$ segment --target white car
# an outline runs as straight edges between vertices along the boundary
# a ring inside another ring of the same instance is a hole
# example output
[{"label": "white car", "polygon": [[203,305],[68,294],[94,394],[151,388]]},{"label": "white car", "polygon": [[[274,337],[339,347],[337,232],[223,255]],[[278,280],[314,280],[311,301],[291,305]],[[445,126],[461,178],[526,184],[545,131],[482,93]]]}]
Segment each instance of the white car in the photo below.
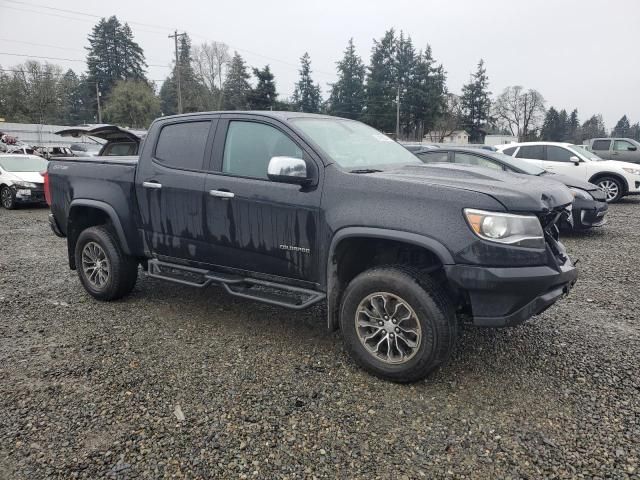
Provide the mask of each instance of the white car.
[{"label": "white car", "polygon": [[47,161],[41,157],[33,155],[13,154],[0,154],[0,204],[7,209],[13,209],[18,203],[42,203],[45,201],[44,192],[44,179],[41,173],[47,170]]},{"label": "white car", "polygon": [[580,179],[595,184],[605,192],[607,203],[616,202],[626,195],[631,194],[640,194],[640,165],[631,163],[611,160],[604,160],[593,153],[569,143],[549,142],[527,142],[525,143],[515,143],[496,146],[502,153],[526,160],[548,171]]}]

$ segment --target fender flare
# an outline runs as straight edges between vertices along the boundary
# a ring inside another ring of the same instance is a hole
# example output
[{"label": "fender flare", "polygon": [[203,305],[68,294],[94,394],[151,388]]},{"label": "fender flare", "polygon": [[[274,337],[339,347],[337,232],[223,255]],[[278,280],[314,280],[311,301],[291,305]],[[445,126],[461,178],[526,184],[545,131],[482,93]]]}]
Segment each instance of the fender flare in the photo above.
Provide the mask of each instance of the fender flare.
[{"label": "fender flare", "polygon": [[[113,207],[107,203],[102,201],[87,199],[76,199],[71,202],[67,218],[71,217],[71,213],[74,207],[88,207],[100,210],[107,214],[114,228],[122,249],[126,255],[131,255],[131,250],[119,217]],[[67,231],[69,230],[69,226],[67,224]]]},{"label": "fender flare", "polygon": [[453,257],[449,251],[443,244],[436,240],[426,236],[409,232],[371,227],[346,227],[335,232],[331,240],[330,247],[328,253],[326,268],[327,316],[327,325],[330,330],[336,330],[338,325],[338,296],[336,281],[337,265],[332,261],[337,247],[341,241],[348,238],[359,237],[399,241],[424,248],[432,252],[440,261],[444,265],[450,265],[455,264]]},{"label": "fender flare", "polygon": [[599,172],[592,175],[588,181],[590,183],[595,183],[598,178],[605,177],[613,177],[618,179],[623,182],[623,187],[627,193],[629,190],[629,184],[627,180],[624,175],[618,173],[612,172],[602,171],[604,172]]}]

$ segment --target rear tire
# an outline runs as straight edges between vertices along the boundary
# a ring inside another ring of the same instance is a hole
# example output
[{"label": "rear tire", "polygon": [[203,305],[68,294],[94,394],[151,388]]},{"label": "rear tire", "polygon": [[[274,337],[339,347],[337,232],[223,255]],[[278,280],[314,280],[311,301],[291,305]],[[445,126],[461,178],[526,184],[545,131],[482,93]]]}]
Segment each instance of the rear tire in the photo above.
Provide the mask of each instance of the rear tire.
[{"label": "rear tire", "polygon": [[135,258],[125,254],[122,250],[116,237],[107,226],[94,226],[81,232],[76,243],[75,254],[75,261],[79,277],[86,291],[96,299],[106,301],[119,299],[129,294],[133,289],[137,280],[138,264]]},{"label": "rear tire", "polygon": [[593,182],[606,194],[606,203],[615,203],[621,200],[624,195],[624,185],[619,179],[615,177],[605,176],[597,179]]},{"label": "rear tire", "polygon": [[454,349],[458,338],[459,325],[453,303],[442,288],[429,276],[409,267],[401,266],[374,267],[360,274],[349,283],[344,294],[340,312],[340,325],[347,350],[358,365],[372,374],[394,382],[405,383],[421,380],[447,361]]},{"label": "rear tire", "polygon": [[3,186],[0,192],[0,200],[4,208],[8,210],[12,210],[16,208],[15,193],[11,188],[7,186]]}]

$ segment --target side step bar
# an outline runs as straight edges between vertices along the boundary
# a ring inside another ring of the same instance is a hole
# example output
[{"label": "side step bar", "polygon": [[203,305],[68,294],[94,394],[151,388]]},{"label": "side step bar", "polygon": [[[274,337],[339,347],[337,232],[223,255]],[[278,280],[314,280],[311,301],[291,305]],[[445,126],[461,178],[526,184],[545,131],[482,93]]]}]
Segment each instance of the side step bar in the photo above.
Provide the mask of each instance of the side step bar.
[{"label": "side step bar", "polygon": [[151,277],[169,281],[184,285],[201,288],[211,285],[220,285],[230,294],[235,296],[300,311],[326,299],[326,294],[316,291],[268,281],[190,267],[161,261],[157,259],[149,259],[147,275]]}]

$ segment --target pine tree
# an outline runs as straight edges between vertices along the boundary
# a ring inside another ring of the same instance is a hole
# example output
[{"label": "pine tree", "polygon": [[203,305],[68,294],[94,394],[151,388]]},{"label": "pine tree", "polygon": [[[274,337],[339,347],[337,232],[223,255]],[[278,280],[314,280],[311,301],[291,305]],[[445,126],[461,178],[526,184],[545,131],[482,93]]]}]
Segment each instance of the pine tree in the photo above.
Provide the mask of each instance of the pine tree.
[{"label": "pine tree", "polygon": [[552,141],[558,142],[562,140],[562,128],[560,114],[552,105],[546,113],[540,133],[541,140]]},{"label": "pine tree", "polygon": [[183,113],[211,110],[215,108],[216,98],[204,84],[201,78],[197,76],[192,66],[191,41],[189,36],[185,34],[180,37],[178,49],[178,66],[174,65],[171,75],[164,81],[160,91],[161,109],[164,114],[173,114],[178,113],[177,82],[177,73],[176,68],[179,68]]},{"label": "pine tree", "polygon": [[569,119],[567,123],[566,140],[574,144],[581,144],[582,142],[579,119],[578,118],[578,112],[576,108],[570,113]]},{"label": "pine tree", "polygon": [[257,86],[249,93],[249,100],[250,108],[254,110],[267,110],[274,109],[277,101],[277,92],[273,74],[267,64],[262,70],[255,68],[253,69],[253,73],[257,80]]},{"label": "pine tree", "polygon": [[248,81],[250,77],[243,58],[236,52],[232,58],[223,87],[223,104],[225,109],[230,110],[245,110],[249,109],[249,96],[251,92],[251,87]]},{"label": "pine tree", "polygon": [[417,140],[421,140],[427,132],[434,128],[443,115],[447,115],[449,95],[446,90],[446,75],[442,66],[437,64],[432,55],[431,47],[427,45],[424,51],[417,54],[414,72],[405,95],[404,104],[407,104],[410,118],[410,127],[412,136]]},{"label": "pine tree", "polygon": [[335,115],[353,119],[358,119],[362,114],[364,108],[365,94],[364,82],[366,70],[361,58],[356,53],[353,38],[351,38],[344,53],[343,59],[337,63],[338,79],[331,87],[331,92],[329,100],[329,112]]},{"label": "pine tree", "polygon": [[93,28],[88,38],[90,46],[88,48],[87,62],[89,82],[97,83],[103,95],[107,96],[117,81],[126,79],[141,80],[146,80],[144,69],[146,65],[142,48],[133,39],[133,33],[127,24],[122,25],[117,17],[113,16],[108,19],[102,18]]},{"label": "pine tree", "polygon": [[319,113],[321,105],[321,98],[319,85],[313,83],[311,76],[311,62],[309,54],[306,51],[301,58],[301,67],[299,71],[300,79],[296,84],[292,100],[296,106],[296,110],[309,113]]},{"label": "pine tree", "polygon": [[630,124],[629,120],[626,115],[623,115],[617,123],[612,132],[612,137],[628,137],[628,133],[630,129]]},{"label": "pine tree", "polygon": [[607,136],[606,130],[602,116],[598,114],[599,115],[594,115],[589,119],[583,123],[582,128],[582,133],[583,139],[589,139],[603,137]]},{"label": "pine tree", "polygon": [[483,143],[486,125],[490,120],[490,111],[491,105],[490,96],[491,92],[488,89],[488,79],[482,58],[478,63],[476,72],[473,74],[470,82],[462,87],[462,95],[461,100],[464,114],[463,119],[463,126],[470,135],[470,139],[471,143]]},{"label": "pine tree", "polygon": [[398,81],[396,57],[397,42],[394,30],[390,29],[384,35],[382,39],[374,41],[366,83],[366,93],[365,112],[363,118],[367,123],[384,132],[395,132],[396,116],[396,97],[399,86]]},{"label": "pine tree", "polygon": [[628,138],[631,138],[637,141],[640,141],[640,123],[638,122],[637,122],[632,125],[631,126],[628,132],[627,131]]}]

